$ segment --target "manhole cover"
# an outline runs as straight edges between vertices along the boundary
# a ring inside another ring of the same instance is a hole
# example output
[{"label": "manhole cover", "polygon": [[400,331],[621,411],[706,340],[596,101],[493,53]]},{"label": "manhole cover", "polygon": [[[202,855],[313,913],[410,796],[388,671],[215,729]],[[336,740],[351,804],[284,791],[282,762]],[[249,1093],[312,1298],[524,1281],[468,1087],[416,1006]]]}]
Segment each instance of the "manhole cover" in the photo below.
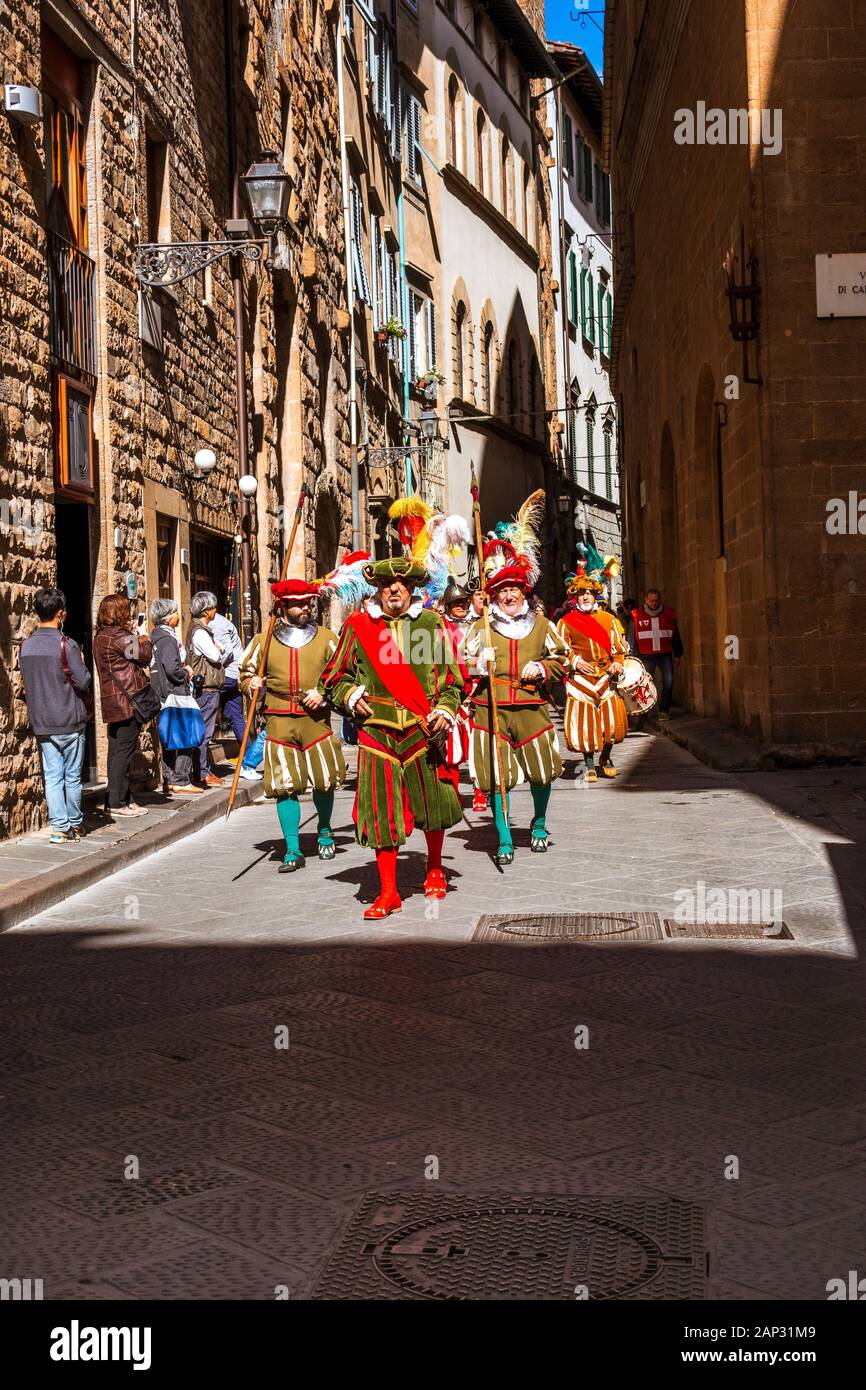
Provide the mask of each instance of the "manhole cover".
[{"label": "manhole cover", "polygon": [[480,917],[472,941],[485,942],[509,940],[524,943],[548,943],[586,939],[613,938],[626,938],[633,941],[656,941],[664,939],[664,931],[658,914],[645,912],[627,912],[612,914],[597,913],[527,914],[486,914]]},{"label": "manhole cover", "polygon": [[317,1299],[559,1300],[588,1299],[700,1300],[705,1297],[706,1261],[704,1249],[702,1208],[683,1202],[591,1198],[423,1196],[412,1193],[367,1194],[312,1291]]},{"label": "manhole cover", "polygon": [[625,940],[635,942],[652,942],[676,939],[739,939],[794,940],[793,935],[785,923],[706,924],[702,923],[685,923],[663,918],[652,912],[623,912],[617,913],[506,914],[485,914],[479,917],[472,940],[476,942],[497,942],[516,944],[551,944],[592,940]]},{"label": "manhole cover", "polygon": [[784,922],[766,923],[720,924],[684,923],[668,919],[664,923],[665,934],[668,938],[699,939],[745,939],[794,940],[793,934]]}]

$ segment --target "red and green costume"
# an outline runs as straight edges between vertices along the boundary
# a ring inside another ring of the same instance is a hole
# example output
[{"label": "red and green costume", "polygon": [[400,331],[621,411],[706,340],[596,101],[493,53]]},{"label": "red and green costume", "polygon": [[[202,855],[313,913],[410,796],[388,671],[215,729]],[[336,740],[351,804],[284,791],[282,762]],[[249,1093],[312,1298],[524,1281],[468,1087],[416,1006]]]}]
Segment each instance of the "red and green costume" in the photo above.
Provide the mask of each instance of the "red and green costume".
[{"label": "red and green costume", "polygon": [[[440,615],[414,600],[406,613],[396,619],[385,616],[378,605],[370,604],[371,612],[354,613],[344,624],[336,651],[323,673],[318,688],[329,702],[358,723],[358,773],[354,817],[357,843],[375,848],[388,910],[397,910],[400,904],[395,883],[397,850],[416,826],[426,833],[428,844],[428,886],[433,878],[444,894],[441,853],[444,831],[462,818],[453,769],[434,764],[424,723],[438,711],[453,723],[463,696],[463,678],[452,640]],[[381,566],[390,566],[400,578],[406,562],[396,559],[369,567],[375,576]],[[373,713],[362,718],[355,711],[361,697],[369,704]],[[417,583],[411,567],[406,577]]]}]

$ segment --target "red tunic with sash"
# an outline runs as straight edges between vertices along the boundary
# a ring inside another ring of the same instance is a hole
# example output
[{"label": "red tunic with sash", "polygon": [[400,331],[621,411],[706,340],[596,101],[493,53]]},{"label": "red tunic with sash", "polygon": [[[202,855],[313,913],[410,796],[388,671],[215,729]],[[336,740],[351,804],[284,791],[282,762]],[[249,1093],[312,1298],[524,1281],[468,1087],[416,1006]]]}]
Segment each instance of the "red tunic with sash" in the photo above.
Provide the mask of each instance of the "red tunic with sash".
[{"label": "red tunic with sash", "polygon": [[[573,751],[596,753],[607,744],[622,741],[628,733],[628,712],[622,699],[611,685],[608,671],[612,662],[622,662],[629,653],[621,625],[615,617],[603,610],[588,614],[575,610],[562,617],[556,630],[570,648],[572,656],[571,667],[566,678],[567,696],[564,729],[567,746]],[[574,660],[579,656],[592,665],[593,672],[590,676],[576,669]]]}]

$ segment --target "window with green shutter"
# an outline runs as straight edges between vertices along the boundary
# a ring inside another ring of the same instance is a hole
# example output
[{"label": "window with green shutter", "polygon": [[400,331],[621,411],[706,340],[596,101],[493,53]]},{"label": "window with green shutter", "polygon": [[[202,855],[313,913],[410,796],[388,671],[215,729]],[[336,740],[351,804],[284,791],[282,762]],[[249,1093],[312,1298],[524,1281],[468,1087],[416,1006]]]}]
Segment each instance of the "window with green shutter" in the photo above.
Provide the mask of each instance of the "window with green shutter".
[{"label": "window with green shutter", "polygon": [[603,282],[600,280],[598,285],[597,294],[597,313],[598,335],[597,341],[601,352],[606,354],[607,351],[604,328],[604,310],[605,290]]},{"label": "window with green shutter", "polygon": [[563,164],[569,175],[573,176],[575,171],[574,154],[574,139],[572,122],[567,112],[563,108],[562,115],[562,128]]},{"label": "window with green shutter", "polygon": [[584,322],[584,335],[591,344],[595,345],[596,339],[595,306],[595,288],[592,273],[588,271],[587,276],[586,315]]},{"label": "window with green shutter", "polygon": [[577,327],[579,322],[578,315],[577,261],[574,251],[569,251],[567,259],[568,267],[568,293],[569,297],[568,316],[570,322]]},{"label": "window with green shutter", "polygon": [[587,477],[588,481],[587,485],[590,491],[594,491],[594,417],[587,412],[586,425],[587,457]]},{"label": "window with green shutter", "polygon": [[583,144],[583,163],[584,167],[583,180],[583,185],[581,192],[584,199],[588,202],[592,202],[593,198],[593,163],[591,147],[587,144]]},{"label": "window with green shutter", "polygon": [[587,316],[587,282],[588,272],[586,267],[582,267],[580,274],[580,324],[584,333],[586,332]]},{"label": "window with green shutter", "polygon": [[584,194],[584,142],[581,133],[577,131],[575,135],[576,147],[576,181],[577,191],[583,198]]},{"label": "window with green shutter", "polygon": [[605,299],[605,323],[606,345],[606,355],[610,358],[612,346],[612,296],[608,290]]}]

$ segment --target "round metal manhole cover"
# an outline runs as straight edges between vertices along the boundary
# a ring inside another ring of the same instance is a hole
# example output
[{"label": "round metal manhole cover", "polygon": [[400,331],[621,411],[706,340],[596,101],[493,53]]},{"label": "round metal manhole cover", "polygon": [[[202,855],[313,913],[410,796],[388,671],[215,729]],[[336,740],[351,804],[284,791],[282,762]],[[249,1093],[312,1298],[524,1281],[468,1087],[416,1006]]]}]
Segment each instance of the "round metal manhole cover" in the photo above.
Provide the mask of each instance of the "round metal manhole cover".
[{"label": "round metal manhole cover", "polygon": [[632,1295],[651,1282],[666,1264],[662,1250],[649,1234],[614,1219],[583,1214],[556,1205],[516,1204],[507,1207],[486,1206],[451,1212],[439,1220],[426,1218],[402,1225],[388,1233],[376,1250],[372,1261],[379,1274],[404,1296],[446,1300],[484,1297],[550,1299],[576,1298],[617,1299]]},{"label": "round metal manhole cover", "polygon": [[585,915],[578,919],[574,917],[562,920],[539,917],[514,918],[497,924],[497,931],[509,935],[540,940],[567,940],[579,937],[595,937],[618,936],[641,931],[644,925],[633,916]]}]

